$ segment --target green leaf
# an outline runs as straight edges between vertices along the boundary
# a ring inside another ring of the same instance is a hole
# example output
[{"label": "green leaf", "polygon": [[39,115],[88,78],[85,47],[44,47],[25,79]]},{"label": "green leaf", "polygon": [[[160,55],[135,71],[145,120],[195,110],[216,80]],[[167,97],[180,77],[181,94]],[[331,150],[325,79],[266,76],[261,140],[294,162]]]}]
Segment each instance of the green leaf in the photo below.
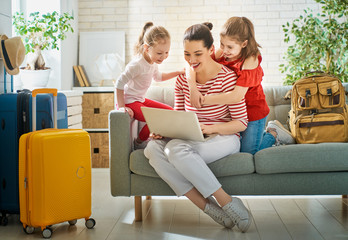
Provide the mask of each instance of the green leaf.
[{"label": "green leaf", "polygon": [[[291,27],[287,33],[283,26],[284,37],[284,42],[289,44],[290,34],[294,41],[293,45],[289,45],[283,59],[287,62],[284,64],[279,64],[280,71],[285,74],[284,84],[290,84],[295,81],[307,71],[312,70],[319,70],[328,71],[340,77],[342,81],[348,81],[348,56],[347,52],[348,48],[347,44],[348,40],[347,4],[346,0],[314,0],[321,4],[321,13],[313,14],[312,9],[304,9],[305,15],[301,15],[290,23]],[[327,70],[328,63],[329,66]]]},{"label": "green leaf", "polygon": [[24,19],[23,13],[17,12],[13,14],[13,24],[15,32],[23,38],[27,53],[34,50],[32,49],[37,45],[41,45],[43,50],[50,48],[59,50],[58,46],[57,41],[66,39],[66,33],[70,31],[73,32],[73,28],[72,28],[70,23],[73,18],[69,13],[64,13],[60,15],[55,11],[53,12],[40,15],[39,12],[30,13],[28,18]]}]

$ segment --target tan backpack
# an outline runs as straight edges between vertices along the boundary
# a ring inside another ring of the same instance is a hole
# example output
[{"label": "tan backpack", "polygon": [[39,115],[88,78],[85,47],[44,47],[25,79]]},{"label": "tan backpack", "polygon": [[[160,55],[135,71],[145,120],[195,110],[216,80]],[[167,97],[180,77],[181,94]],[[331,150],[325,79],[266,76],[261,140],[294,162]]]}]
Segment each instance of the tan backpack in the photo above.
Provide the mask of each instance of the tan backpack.
[{"label": "tan backpack", "polygon": [[294,83],[291,92],[291,109],[289,112],[289,125],[291,132],[297,143],[310,143],[333,142],[348,142],[348,123],[347,106],[345,100],[345,89],[340,81],[337,77],[321,73],[320,74],[304,77]]}]

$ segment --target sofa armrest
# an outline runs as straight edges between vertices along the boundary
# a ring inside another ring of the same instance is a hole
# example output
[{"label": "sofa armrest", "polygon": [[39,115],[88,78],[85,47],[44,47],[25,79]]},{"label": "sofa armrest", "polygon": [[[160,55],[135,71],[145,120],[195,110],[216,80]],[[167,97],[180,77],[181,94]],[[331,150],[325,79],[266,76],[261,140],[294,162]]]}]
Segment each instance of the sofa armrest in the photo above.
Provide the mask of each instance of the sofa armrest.
[{"label": "sofa armrest", "polygon": [[131,120],[128,114],[125,113],[118,110],[114,110],[109,113],[109,148],[110,170],[110,180],[111,192],[112,196],[130,196],[130,176],[131,174],[129,166],[129,157],[132,150],[131,141],[132,140],[130,128]]}]

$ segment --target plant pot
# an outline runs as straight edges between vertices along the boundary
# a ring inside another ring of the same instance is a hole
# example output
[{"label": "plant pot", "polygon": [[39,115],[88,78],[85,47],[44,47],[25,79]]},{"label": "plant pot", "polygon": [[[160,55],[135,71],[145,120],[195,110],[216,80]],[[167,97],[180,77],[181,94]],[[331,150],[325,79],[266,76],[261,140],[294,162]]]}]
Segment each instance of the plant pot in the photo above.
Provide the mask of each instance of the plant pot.
[{"label": "plant pot", "polygon": [[32,90],[36,88],[42,88],[46,87],[49,79],[49,77],[51,70],[50,68],[46,68],[48,69],[40,70],[32,70],[20,69],[20,76],[22,84],[22,88]]}]

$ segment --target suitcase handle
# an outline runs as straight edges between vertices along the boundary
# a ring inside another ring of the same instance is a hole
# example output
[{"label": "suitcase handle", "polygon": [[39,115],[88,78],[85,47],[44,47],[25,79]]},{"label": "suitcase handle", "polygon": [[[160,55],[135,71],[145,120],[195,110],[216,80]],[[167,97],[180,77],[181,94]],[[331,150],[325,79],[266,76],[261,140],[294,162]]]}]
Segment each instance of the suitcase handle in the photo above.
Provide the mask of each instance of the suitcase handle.
[{"label": "suitcase handle", "polygon": [[[6,73],[6,69],[5,66],[3,72],[4,70],[4,93],[7,93],[7,88],[6,83],[7,85],[6,81],[7,83],[6,75],[7,71]],[[13,92],[13,75],[9,75],[11,76],[10,80],[11,78],[11,92]]]},{"label": "suitcase handle", "polygon": [[54,128],[57,128],[57,98],[58,90],[53,88],[44,88],[40,89],[34,89],[32,92],[32,131],[36,131],[36,95],[38,94],[42,94],[51,93],[53,96],[53,114]]},{"label": "suitcase handle", "polygon": [[37,94],[45,94],[50,93],[54,95],[52,96],[57,96],[58,93],[57,89],[51,88],[43,88],[39,89],[34,89],[32,92],[32,97],[36,97]]}]

